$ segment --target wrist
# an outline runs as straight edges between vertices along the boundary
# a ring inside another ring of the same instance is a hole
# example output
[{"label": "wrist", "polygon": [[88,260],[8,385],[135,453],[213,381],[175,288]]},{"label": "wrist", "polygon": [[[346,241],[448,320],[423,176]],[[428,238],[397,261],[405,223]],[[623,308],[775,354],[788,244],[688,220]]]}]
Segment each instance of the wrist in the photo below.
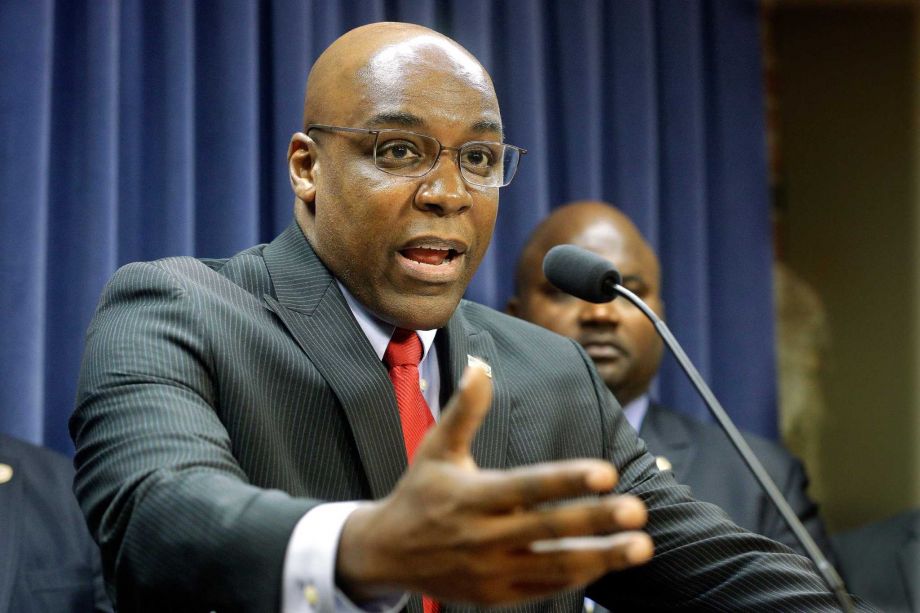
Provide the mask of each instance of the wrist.
[{"label": "wrist", "polygon": [[336,585],[349,599],[356,603],[378,599],[392,594],[393,586],[387,583],[385,571],[387,567],[378,553],[373,531],[375,511],[380,504],[375,502],[363,504],[350,514],[344,525],[340,536],[336,558]]}]

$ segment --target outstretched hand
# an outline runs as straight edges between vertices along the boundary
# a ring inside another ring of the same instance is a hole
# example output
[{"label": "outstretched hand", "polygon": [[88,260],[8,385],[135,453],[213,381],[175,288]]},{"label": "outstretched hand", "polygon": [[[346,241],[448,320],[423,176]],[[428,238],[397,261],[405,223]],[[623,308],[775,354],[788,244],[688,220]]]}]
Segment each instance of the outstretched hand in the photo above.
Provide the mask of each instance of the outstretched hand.
[{"label": "outstretched hand", "polygon": [[412,465],[388,497],[357,509],[346,521],[338,547],[337,584],[355,599],[371,598],[385,591],[406,590],[427,594],[439,600],[487,605],[509,604],[584,585],[606,573],[644,563],[653,556],[651,537],[639,530],[646,522],[646,506],[635,496],[610,495],[561,504],[546,504],[589,495],[610,493],[619,478],[612,464],[598,460],[571,460],[518,467],[510,470],[480,470],[470,452],[471,442],[491,406],[491,381],[479,367],[468,367],[436,426],[426,434],[417,451]]}]

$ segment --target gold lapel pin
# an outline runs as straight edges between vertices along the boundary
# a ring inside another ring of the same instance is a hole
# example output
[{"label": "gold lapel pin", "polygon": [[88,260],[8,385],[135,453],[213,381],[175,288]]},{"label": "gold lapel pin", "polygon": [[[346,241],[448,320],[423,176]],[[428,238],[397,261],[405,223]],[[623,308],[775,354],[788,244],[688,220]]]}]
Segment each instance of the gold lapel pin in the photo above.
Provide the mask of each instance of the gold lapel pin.
[{"label": "gold lapel pin", "polygon": [[0,463],[0,485],[8,482],[12,479],[13,473],[13,469],[9,464]]},{"label": "gold lapel pin", "polygon": [[492,371],[491,366],[481,359],[474,356],[468,354],[468,366],[476,366],[482,369],[489,378],[492,378]]},{"label": "gold lapel pin", "polygon": [[656,465],[660,471],[667,471],[672,470],[672,464],[666,457],[662,456],[656,456]]}]

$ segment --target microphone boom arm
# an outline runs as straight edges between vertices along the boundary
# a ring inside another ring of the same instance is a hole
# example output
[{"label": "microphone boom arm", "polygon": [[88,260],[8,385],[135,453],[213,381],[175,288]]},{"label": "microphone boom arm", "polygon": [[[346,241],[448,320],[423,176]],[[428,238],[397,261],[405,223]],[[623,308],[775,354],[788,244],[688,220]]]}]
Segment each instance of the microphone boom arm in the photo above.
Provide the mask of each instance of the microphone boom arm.
[{"label": "microphone boom arm", "polygon": [[816,566],[823,579],[837,599],[845,613],[853,611],[853,603],[840,576],[828,561],[786,501],[765,469],[742,436],[665,323],[635,294],[621,285],[611,283],[616,293],[622,296],[641,310],[652,323],[698,392],[702,397],[710,412],[719,424],[748,467]]}]

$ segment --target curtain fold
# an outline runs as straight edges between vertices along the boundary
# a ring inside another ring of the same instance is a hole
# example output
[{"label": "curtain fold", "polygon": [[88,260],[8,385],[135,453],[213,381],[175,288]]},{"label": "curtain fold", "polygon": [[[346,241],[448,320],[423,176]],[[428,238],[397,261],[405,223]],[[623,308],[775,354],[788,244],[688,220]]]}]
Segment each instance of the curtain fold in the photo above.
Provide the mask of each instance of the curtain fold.
[{"label": "curtain fold", "polygon": [[51,0],[38,0],[32,3],[20,2],[0,3],[0,200],[0,335],[0,428],[34,441],[43,440],[45,411],[44,384],[46,297],[48,250],[49,187],[48,180],[51,140],[51,88],[53,67],[54,13]]},{"label": "curtain fold", "polygon": [[[757,3],[753,0],[513,0],[374,0],[190,2],[183,0],[8,0],[0,3],[0,335],[0,430],[68,452],[67,420],[72,408],[84,334],[105,281],[121,263],[175,255],[226,256],[255,243],[269,240],[290,221],[293,201],[284,160],[291,133],[300,129],[307,70],[321,50],[347,29],[378,20],[410,21],[436,28],[463,43],[491,72],[499,95],[507,141],[530,150],[513,185],[503,190],[494,241],[466,296],[501,309],[512,291],[514,263],[530,231],[553,207],[575,198],[613,201],[634,219],[661,256],[668,323],[741,428],[776,437],[770,238]],[[704,409],[674,363],[667,359],[656,391],[660,399],[684,411],[704,416]]]}]

